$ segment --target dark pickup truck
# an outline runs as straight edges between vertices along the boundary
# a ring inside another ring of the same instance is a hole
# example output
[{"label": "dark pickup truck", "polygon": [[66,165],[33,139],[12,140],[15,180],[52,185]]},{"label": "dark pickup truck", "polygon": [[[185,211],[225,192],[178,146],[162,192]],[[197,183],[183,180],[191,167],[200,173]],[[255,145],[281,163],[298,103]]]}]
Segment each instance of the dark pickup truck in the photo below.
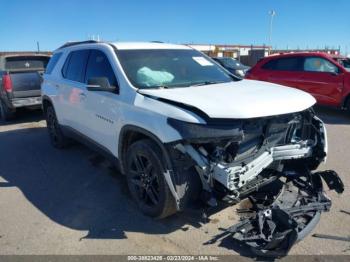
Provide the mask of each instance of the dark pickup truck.
[{"label": "dark pickup truck", "polygon": [[42,79],[42,75],[51,56],[47,54],[0,54],[0,119],[6,121],[12,119],[15,115],[16,109],[22,107],[40,108],[41,104],[41,91],[40,87]]}]

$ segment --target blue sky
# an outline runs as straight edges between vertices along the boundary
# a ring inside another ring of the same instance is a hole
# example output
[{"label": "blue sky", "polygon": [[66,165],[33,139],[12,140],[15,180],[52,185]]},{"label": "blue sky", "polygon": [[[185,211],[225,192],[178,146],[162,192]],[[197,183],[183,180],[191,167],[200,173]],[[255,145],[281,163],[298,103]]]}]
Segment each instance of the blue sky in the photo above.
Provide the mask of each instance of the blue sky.
[{"label": "blue sky", "polygon": [[234,44],[268,44],[269,20],[268,11],[274,9],[277,14],[274,20],[272,43],[274,47],[283,48],[307,48],[336,47],[341,46],[343,52],[350,52],[350,0],[216,0],[175,0],[171,1],[163,0],[58,0],[2,0],[1,4],[0,27],[0,50],[35,50],[37,40],[42,50],[52,50],[67,41],[78,40],[86,40],[89,36],[99,34],[103,40],[120,41],[147,41],[156,40],[179,43],[211,43]]}]

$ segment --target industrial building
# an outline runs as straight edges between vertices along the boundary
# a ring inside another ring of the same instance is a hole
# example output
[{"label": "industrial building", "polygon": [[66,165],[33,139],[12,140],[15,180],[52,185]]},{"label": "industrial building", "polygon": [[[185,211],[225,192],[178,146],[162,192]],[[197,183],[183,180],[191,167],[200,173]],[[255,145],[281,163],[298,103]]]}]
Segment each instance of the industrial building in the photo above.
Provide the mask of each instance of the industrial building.
[{"label": "industrial building", "polygon": [[255,64],[260,59],[268,55],[269,53],[270,47],[265,45],[239,45],[217,44],[187,44],[195,49],[200,51],[212,57],[231,57],[236,59],[240,61],[244,64],[251,66]]}]

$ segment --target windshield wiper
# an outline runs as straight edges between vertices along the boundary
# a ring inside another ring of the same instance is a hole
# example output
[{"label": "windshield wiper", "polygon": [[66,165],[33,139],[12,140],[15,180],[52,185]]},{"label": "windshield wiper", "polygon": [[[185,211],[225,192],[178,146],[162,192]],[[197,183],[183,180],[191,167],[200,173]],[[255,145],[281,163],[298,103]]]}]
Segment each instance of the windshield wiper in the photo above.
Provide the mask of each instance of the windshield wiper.
[{"label": "windshield wiper", "polygon": [[206,81],[198,83],[197,83],[190,85],[191,87],[195,86],[199,86],[210,85],[215,84],[226,83],[229,81]]},{"label": "windshield wiper", "polygon": [[161,85],[159,86],[154,86],[154,88],[163,89],[168,89],[172,87],[165,85]]},{"label": "windshield wiper", "polygon": [[161,85],[157,86],[142,86],[137,89],[167,89],[171,88],[171,87],[164,85]]}]

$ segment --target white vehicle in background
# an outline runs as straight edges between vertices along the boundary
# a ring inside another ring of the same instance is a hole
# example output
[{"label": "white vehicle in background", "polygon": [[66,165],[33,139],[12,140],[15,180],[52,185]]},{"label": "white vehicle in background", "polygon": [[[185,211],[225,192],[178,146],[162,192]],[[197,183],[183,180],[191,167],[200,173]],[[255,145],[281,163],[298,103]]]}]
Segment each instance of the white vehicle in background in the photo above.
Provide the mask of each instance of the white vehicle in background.
[{"label": "white vehicle in background", "polygon": [[[316,100],[310,95],[298,90],[263,82],[237,79],[207,56],[187,46],[161,43],[111,43],[88,41],[68,43],[55,51],[46,71],[42,85],[43,108],[47,121],[47,126],[52,144],[59,149],[66,146],[69,138],[75,138],[91,146],[111,159],[126,177],[130,192],[143,213],[155,217],[165,217],[185,208],[189,201],[200,198],[210,206],[215,206],[219,200],[234,204],[248,197],[259,216],[254,219],[270,219],[276,225],[280,224],[279,216],[270,216],[278,209],[289,215],[295,223],[290,225],[300,239],[316,225],[320,212],[329,209],[330,201],[325,196],[322,189],[321,177],[338,192],[342,192],[342,182],[334,171],[312,173],[326,157],[327,151],[326,131],[323,122],[315,116],[312,108]],[[278,233],[290,237],[291,230],[279,227],[275,230],[266,229],[271,234],[254,246],[258,250],[271,249]],[[259,234],[253,232],[255,221],[252,217],[250,231],[239,228],[232,231],[248,244],[248,234]],[[287,187],[294,192],[286,197]],[[299,210],[295,214],[288,209]],[[281,201],[287,197],[290,201]]]}]

